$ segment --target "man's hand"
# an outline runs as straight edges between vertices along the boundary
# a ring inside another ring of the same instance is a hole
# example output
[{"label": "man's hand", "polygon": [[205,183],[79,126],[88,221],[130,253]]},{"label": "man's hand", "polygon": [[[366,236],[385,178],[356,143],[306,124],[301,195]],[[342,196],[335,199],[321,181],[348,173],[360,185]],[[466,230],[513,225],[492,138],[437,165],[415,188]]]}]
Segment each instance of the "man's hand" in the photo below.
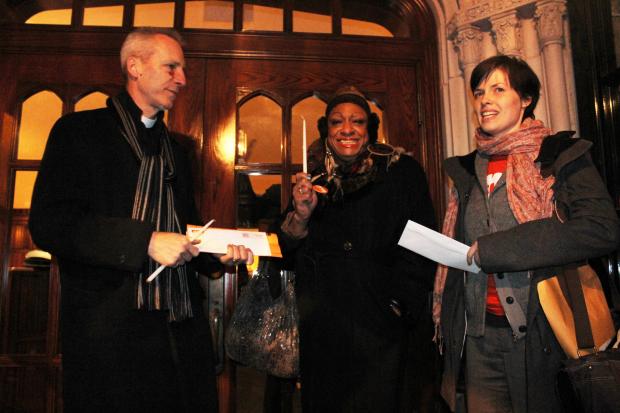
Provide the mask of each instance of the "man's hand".
[{"label": "man's hand", "polygon": [[148,255],[155,261],[168,267],[175,267],[186,263],[199,254],[199,248],[192,243],[185,235],[167,232],[153,232],[148,247]]},{"label": "man's hand", "polygon": [[252,250],[247,248],[242,245],[233,245],[231,244],[227,246],[227,253],[223,255],[219,254],[213,254],[219,258],[220,262],[225,265],[231,265],[246,264],[251,265],[253,262],[253,258],[254,258]]}]

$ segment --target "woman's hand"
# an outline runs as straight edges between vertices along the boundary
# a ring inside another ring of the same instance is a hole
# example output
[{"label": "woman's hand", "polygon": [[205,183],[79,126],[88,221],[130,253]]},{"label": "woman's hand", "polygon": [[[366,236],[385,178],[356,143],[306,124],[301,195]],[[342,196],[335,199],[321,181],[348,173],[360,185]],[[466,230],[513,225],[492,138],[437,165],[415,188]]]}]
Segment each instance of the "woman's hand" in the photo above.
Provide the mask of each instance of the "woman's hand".
[{"label": "woman's hand", "polygon": [[318,196],[312,188],[312,184],[305,173],[296,173],[296,183],[293,188],[293,202],[294,210],[289,212],[286,217],[281,226],[282,231],[295,239],[300,239],[306,237],[308,233],[308,222],[318,202]]},{"label": "woman's hand", "polygon": [[471,265],[473,260],[479,268],[480,266],[480,259],[479,255],[478,244],[476,240],[473,245],[470,248],[467,253],[467,261],[468,265]]},{"label": "woman's hand", "polygon": [[308,175],[304,173],[296,173],[296,183],[293,188],[293,203],[297,220],[307,223],[318,202],[318,198],[316,192],[312,189],[312,184],[308,178]]}]

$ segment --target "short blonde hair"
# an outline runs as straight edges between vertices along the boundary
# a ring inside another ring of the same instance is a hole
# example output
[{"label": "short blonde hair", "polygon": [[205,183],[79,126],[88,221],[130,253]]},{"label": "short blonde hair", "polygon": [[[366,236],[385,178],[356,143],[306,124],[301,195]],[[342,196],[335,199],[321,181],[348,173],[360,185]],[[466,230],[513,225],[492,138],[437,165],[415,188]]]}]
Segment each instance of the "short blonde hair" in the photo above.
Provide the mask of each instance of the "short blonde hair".
[{"label": "short blonde hair", "polygon": [[127,61],[130,56],[136,56],[143,60],[147,60],[154,52],[153,48],[149,43],[156,35],[163,35],[169,37],[177,42],[180,46],[184,46],[184,42],[181,36],[176,30],[164,28],[150,27],[141,27],[128,34],[123,43],[120,52],[120,63],[123,74],[127,75]]}]

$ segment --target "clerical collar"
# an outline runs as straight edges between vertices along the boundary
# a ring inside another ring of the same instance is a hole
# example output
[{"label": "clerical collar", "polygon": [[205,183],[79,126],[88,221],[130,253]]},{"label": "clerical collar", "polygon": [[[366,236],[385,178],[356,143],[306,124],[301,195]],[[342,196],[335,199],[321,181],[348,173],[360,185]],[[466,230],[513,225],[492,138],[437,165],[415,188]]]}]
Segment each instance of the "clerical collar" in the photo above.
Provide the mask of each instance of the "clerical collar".
[{"label": "clerical collar", "polygon": [[157,121],[158,119],[157,117],[154,119],[149,118],[143,115],[141,115],[141,121],[147,129],[149,129],[153,127]]}]

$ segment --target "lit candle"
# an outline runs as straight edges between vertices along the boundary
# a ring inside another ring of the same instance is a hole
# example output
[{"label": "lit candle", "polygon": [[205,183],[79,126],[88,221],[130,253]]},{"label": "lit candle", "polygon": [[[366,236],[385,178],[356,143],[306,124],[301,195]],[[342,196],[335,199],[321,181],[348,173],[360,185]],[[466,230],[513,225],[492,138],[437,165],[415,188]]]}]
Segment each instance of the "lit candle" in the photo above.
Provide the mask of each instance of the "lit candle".
[{"label": "lit candle", "polygon": [[303,163],[302,170],[304,174],[308,174],[307,155],[307,146],[306,125],[306,121],[304,117],[302,116],[303,131],[302,134],[302,157]]}]

